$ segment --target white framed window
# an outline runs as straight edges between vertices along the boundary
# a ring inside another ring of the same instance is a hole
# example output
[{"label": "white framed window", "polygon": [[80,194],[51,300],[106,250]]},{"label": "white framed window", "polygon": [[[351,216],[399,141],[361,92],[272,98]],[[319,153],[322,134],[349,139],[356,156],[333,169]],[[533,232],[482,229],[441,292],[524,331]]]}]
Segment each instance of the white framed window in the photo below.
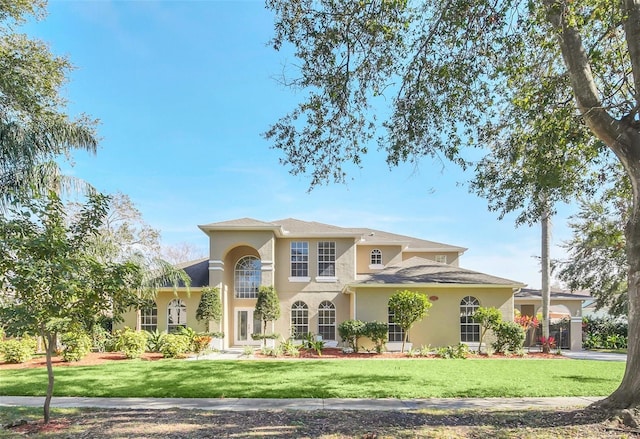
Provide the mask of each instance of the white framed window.
[{"label": "white framed window", "polygon": [[370,260],[369,269],[374,270],[378,270],[384,268],[384,266],[382,260],[382,251],[379,249],[373,249],[370,253]]},{"label": "white framed window", "polygon": [[324,301],[320,303],[318,310],[318,334],[322,336],[322,340],[336,340],[336,309],[334,304],[329,301]]},{"label": "white framed window", "polygon": [[183,300],[179,299],[174,299],[169,302],[167,309],[167,332],[171,333],[177,331],[181,326],[186,328],[187,322],[187,310],[186,305]]},{"label": "white framed window", "polygon": [[388,342],[402,342],[404,338],[404,332],[400,326],[396,324],[394,320],[395,316],[393,311],[389,307],[388,312]]},{"label": "white framed window", "polygon": [[460,326],[461,342],[479,342],[480,336],[480,325],[473,321],[472,317],[480,305],[478,299],[472,296],[465,296],[460,303]]},{"label": "white framed window", "polygon": [[298,339],[304,339],[309,332],[309,316],[308,307],[306,303],[302,301],[296,301],[291,308],[291,333],[293,338]]},{"label": "white framed window", "polygon": [[318,278],[326,278],[331,280],[335,280],[336,272],[335,273],[336,250],[336,243],[333,241],[320,241],[317,246],[318,250]]},{"label": "white framed window", "polygon": [[235,298],[256,298],[257,296],[258,289],[261,283],[261,277],[262,273],[260,260],[254,256],[245,256],[238,261],[235,268],[234,282],[235,294]]},{"label": "white framed window", "polygon": [[447,262],[447,256],[445,255],[436,255],[435,258],[435,262],[442,263],[446,264]]},{"label": "white framed window", "polygon": [[310,280],[308,267],[309,261],[309,243],[304,241],[292,241],[290,244],[290,276],[289,280],[293,282],[300,281],[308,282]]},{"label": "white framed window", "polygon": [[158,314],[157,304],[153,303],[141,309],[141,329],[149,332],[153,332],[157,330],[157,320]]}]

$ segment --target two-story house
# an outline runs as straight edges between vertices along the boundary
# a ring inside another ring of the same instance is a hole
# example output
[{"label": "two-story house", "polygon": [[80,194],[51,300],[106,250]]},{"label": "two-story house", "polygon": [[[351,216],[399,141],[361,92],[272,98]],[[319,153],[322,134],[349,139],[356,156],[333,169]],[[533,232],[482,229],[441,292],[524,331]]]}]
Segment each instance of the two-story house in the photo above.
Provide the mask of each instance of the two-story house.
[{"label": "two-story house", "polygon": [[[285,339],[311,333],[327,341],[339,341],[337,327],[340,322],[350,319],[387,322],[389,326],[389,347],[402,340],[402,333],[388,310],[388,299],[395,291],[407,289],[425,293],[433,304],[427,317],[412,328],[409,337],[414,346],[430,344],[434,346],[454,345],[460,342],[477,345],[480,327],[469,318],[479,306],[494,307],[502,312],[504,320],[514,320],[514,293],[524,287],[522,283],[460,268],[459,261],[465,248],[364,228],[344,228],[326,224],[290,219],[267,222],[244,218],[198,226],[210,238],[209,258],[182,265],[192,280],[191,293],[179,288],[177,295],[170,287],[159,292],[155,307],[142,311],[139,325],[144,329],[172,330],[179,326],[188,326],[200,331],[224,331],[224,347],[261,344],[253,340],[250,334],[260,332],[261,324],[254,314],[257,292],[260,285],[274,286],[280,299],[282,317],[274,323],[272,330]],[[206,286],[217,287],[221,295],[223,310],[222,322],[206,324],[198,322],[195,317],[201,289]],[[136,326],[136,313],[125,314],[125,325]]]}]

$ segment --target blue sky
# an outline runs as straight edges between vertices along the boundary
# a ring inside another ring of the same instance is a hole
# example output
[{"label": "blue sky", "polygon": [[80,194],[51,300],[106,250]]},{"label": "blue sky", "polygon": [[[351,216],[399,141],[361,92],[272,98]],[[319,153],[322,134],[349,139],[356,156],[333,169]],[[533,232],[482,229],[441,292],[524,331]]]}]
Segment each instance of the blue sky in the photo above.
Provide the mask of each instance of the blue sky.
[{"label": "blue sky", "polygon": [[[105,194],[120,191],[130,196],[148,223],[162,231],[163,244],[189,243],[205,251],[208,241],[196,225],[249,216],[266,221],[290,217],[345,226],[374,228],[470,248],[460,260],[463,267],[540,286],[539,266],[535,256],[539,255],[540,227],[514,227],[513,216],[498,222],[497,215],[488,211],[486,201],[470,194],[464,184],[469,178],[454,165],[424,159],[417,168],[409,164],[389,170],[381,153],[374,152],[365,159],[363,169],[352,169],[349,184],[319,187],[308,193],[309,178],[291,175],[278,161],[280,156],[260,134],[295,105],[300,96],[280,85],[275,78],[296,59],[289,53],[277,53],[267,44],[272,35],[273,18],[260,1],[50,1],[46,20],[28,24],[22,30],[49,43],[54,54],[67,55],[76,67],[63,91],[73,115],[85,113],[100,120],[101,147],[97,155],[74,154],[75,165],[67,172],[88,181]],[[565,221],[573,208],[562,205],[554,223],[552,258],[564,256],[558,244],[569,237]]]}]

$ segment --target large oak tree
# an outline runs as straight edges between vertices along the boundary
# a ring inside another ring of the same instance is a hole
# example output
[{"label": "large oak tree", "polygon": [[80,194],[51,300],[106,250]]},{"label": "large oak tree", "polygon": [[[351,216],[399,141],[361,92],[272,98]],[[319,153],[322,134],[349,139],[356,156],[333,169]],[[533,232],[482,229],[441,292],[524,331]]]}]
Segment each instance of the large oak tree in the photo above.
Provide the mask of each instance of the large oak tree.
[{"label": "large oak tree", "polygon": [[640,0],[449,0],[445,1],[367,0],[266,0],[267,7],[275,12],[275,49],[291,44],[297,57],[297,74],[282,81],[305,92],[303,101],[268,130],[265,136],[284,153],[283,161],[295,173],[310,174],[312,186],[331,181],[344,182],[349,164],[358,165],[376,139],[391,165],[427,157],[444,157],[468,167],[466,146],[484,147],[487,157],[474,165],[475,177],[472,188],[489,199],[489,207],[501,213],[518,212],[518,223],[535,222],[550,205],[596,191],[600,180],[615,169],[611,164],[617,159],[632,184],[632,211],[625,229],[629,270],[629,347],[626,371],[620,387],[601,404],[611,408],[637,407],[640,402],[640,207]]}]

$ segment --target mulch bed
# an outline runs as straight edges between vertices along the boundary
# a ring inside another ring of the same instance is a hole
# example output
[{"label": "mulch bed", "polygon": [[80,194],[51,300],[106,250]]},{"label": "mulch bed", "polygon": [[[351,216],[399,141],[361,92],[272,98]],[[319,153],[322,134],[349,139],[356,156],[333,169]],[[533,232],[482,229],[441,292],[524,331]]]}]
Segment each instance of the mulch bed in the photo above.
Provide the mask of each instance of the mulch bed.
[{"label": "mulch bed", "polygon": [[[344,353],[341,348],[325,348],[319,356],[315,350],[301,350],[298,359],[312,359],[316,360],[323,359],[329,360],[334,359],[420,359],[427,360],[440,359],[434,355],[423,357],[418,356],[410,357],[406,353],[392,352],[377,353],[373,352]],[[59,356],[53,357],[52,362],[54,367],[91,366],[117,361],[128,360],[122,353],[112,352],[101,353],[93,352],[79,361],[73,362],[66,362]],[[540,352],[532,352],[523,357],[515,356],[506,356],[502,354],[495,354],[491,356],[471,354],[466,358],[479,359],[508,359],[512,360],[533,359],[547,359],[566,360],[564,356],[553,354],[544,354]],[[15,364],[0,362],[0,370],[7,369],[24,369],[46,367],[46,359],[45,355],[40,355],[25,363]],[[161,353],[145,353],[140,359],[144,361],[156,361],[163,358]],[[256,359],[273,359],[274,357],[263,355],[257,350],[252,357]],[[282,356],[277,358],[293,359],[293,357]]]}]

